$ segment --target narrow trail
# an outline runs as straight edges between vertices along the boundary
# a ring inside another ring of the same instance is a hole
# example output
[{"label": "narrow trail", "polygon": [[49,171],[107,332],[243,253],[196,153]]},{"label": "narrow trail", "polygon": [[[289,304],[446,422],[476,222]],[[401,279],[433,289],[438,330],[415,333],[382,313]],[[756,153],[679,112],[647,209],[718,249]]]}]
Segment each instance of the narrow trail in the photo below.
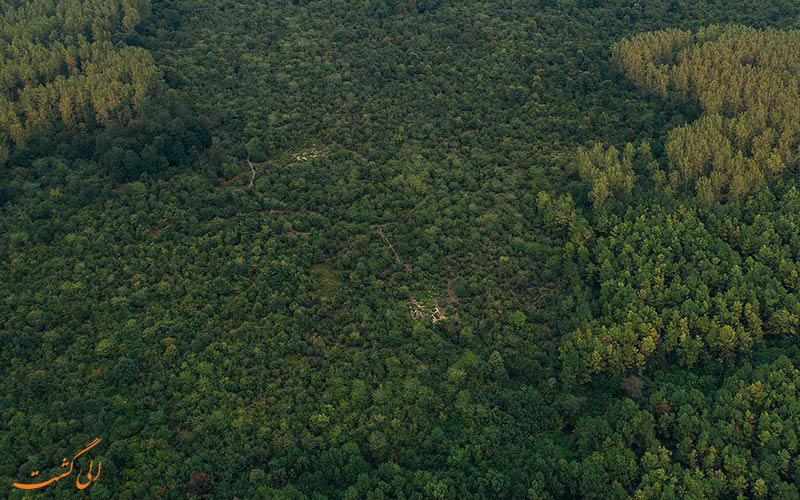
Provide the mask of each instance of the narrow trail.
[{"label": "narrow trail", "polygon": [[393,245],[383,231],[381,227],[376,227],[376,231],[381,237],[390,249],[393,254],[395,261],[402,266],[409,274],[412,273],[412,268],[402,260]]},{"label": "narrow trail", "polygon": [[247,161],[251,173],[248,188],[253,188],[254,184],[254,180],[256,175],[256,167],[261,167],[265,166],[268,162],[253,163],[248,156]]}]

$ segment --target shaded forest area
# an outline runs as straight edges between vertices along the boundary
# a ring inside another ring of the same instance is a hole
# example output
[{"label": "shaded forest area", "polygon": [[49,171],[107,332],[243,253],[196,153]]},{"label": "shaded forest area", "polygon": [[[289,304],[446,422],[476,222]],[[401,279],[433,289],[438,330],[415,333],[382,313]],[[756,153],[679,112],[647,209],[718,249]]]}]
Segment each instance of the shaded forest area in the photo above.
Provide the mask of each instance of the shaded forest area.
[{"label": "shaded forest area", "polygon": [[[800,498],[798,327],[800,323],[800,194],[796,188],[799,147],[800,7],[794,2],[528,0],[524,1],[374,0],[364,1],[38,0],[0,3],[0,310],[0,492],[10,498],[410,498]],[[36,470],[51,478],[60,460],[98,436],[104,477],[81,494],[66,480],[30,494],[10,486]]]}]

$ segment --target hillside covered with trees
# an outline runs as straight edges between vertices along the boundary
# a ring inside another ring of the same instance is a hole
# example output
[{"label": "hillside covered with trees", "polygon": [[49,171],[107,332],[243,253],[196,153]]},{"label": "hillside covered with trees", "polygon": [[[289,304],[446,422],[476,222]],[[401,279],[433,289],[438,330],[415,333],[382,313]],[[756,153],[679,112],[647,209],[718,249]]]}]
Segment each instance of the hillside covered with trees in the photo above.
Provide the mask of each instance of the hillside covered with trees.
[{"label": "hillside covered with trees", "polygon": [[[800,4],[788,1],[403,0],[92,0],[0,1],[0,400],[0,498],[195,499],[418,499],[505,498],[558,499],[800,498],[800,189]],[[102,461],[102,476],[81,492],[73,476],[32,491],[13,486],[58,477],[65,462],[98,436],[102,442],[75,462],[76,471]]]}]

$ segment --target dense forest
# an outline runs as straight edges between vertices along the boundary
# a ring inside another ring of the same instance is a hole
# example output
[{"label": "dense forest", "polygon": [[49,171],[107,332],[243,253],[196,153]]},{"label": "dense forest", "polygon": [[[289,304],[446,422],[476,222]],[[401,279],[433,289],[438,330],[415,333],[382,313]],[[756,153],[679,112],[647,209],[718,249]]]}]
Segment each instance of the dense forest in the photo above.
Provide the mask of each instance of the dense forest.
[{"label": "dense forest", "polygon": [[[800,4],[794,1],[582,0],[30,0],[0,0],[0,436],[0,497],[14,499],[402,499],[521,498],[654,499],[755,498],[800,499],[800,92]],[[68,461],[77,473],[33,490],[18,487],[59,477]],[[102,463],[102,476],[81,490],[90,461]]]}]

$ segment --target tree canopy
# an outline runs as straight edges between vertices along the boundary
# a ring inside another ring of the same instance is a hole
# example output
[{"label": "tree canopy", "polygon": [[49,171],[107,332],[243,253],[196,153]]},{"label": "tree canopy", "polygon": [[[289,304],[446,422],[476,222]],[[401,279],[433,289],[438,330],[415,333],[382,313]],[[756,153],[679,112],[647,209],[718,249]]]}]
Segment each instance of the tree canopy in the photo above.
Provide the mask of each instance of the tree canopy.
[{"label": "tree canopy", "polygon": [[[646,0],[491,0],[241,0],[0,0],[0,263],[0,498],[196,499],[266,498],[287,499],[543,499],[800,498],[800,411],[797,388],[800,384],[800,193],[797,186],[800,5],[793,2]],[[84,478],[90,462],[102,462],[102,476],[80,494],[73,476],[31,492],[12,485],[59,477],[63,457],[72,457],[98,436],[102,442],[73,462]]]}]

